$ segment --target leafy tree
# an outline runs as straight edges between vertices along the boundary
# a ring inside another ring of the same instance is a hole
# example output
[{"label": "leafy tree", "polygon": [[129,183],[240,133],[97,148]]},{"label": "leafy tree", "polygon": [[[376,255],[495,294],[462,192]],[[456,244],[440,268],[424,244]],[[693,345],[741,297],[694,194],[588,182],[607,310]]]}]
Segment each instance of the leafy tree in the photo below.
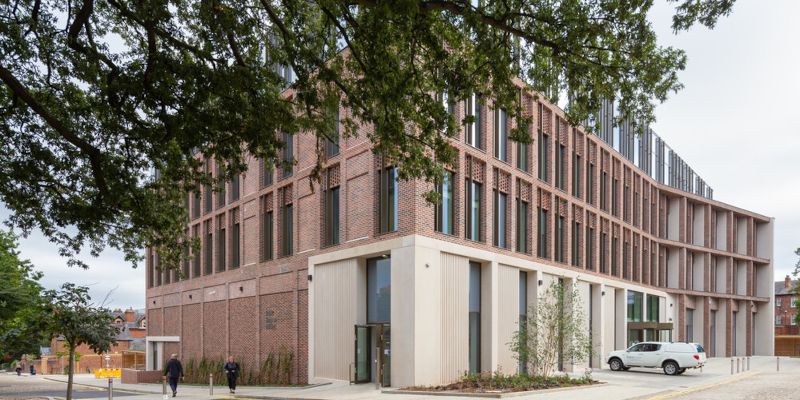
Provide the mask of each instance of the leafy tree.
[{"label": "leafy tree", "polygon": [[39,347],[43,341],[43,326],[41,317],[44,304],[41,295],[42,288],[38,281],[43,274],[34,270],[29,260],[21,259],[17,246],[17,238],[12,232],[0,231],[0,357],[18,359],[25,354],[39,354]]},{"label": "leafy tree", "polygon": [[73,377],[76,354],[76,348],[84,344],[98,354],[108,351],[115,342],[118,329],[113,323],[113,317],[110,310],[88,303],[91,299],[88,293],[88,288],[65,282],[58,291],[48,291],[47,296],[51,303],[48,320],[49,334],[62,337],[68,353],[68,382],[66,400],[72,400]]},{"label": "leafy tree", "polygon": [[[799,257],[796,263],[795,268],[793,272],[793,275],[797,280],[800,275],[800,248],[795,250],[795,255]],[[795,308],[796,312],[795,316],[793,317],[797,324],[800,324],[800,296],[798,296],[799,300],[795,300],[796,306]],[[800,280],[795,284],[794,291],[796,294],[800,295]]]},{"label": "leafy tree", "polygon": [[591,352],[592,344],[586,328],[586,322],[577,287],[564,285],[555,280],[538,298],[536,305],[529,307],[527,319],[513,335],[509,347],[514,354],[516,360],[526,365],[528,374],[549,377],[555,372],[559,355],[565,360],[580,362],[587,360]]},{"label": "leafy tree", "polygon": [[[682,87],[676,74],[685,67],[686,57],[682,50],[661,46],[647,18],[653,0],[555,1],[402,0],[396,1],[273,0],[127,1],[115,0],[20,0],[0,3],[0,197],[13,213],[9,222],[27,234],[38,227],[74,265],[86,266],[74,257],[83,248],[95,255],[107,246],[122,250],[134,267],[140,259],[139,248],[158,246],[164,266],[176,266],[189,241],[184,239],[187,192],[207,183],[215,185],[245,170],[246,153],[280,165],[281,133],[315,132],[321,156],[312,177],[318,177],[324,161],[322,147],[330,137],[331,109],[337,102],[350,111],[342,121],[344,136],[353,135],[357,120],[375,127],[369,137],[376,152],[398,165],[401,179],[440,180],[445,166],[454,164],[456,154],[449,142],[464,121],[453,120],[439,94],[446,93],[448,101],[458,101],[478,92],[490,97],[520,123],[510,136],[521,143],[531,141],[527,128],[531,121],[519,107],[514,79],[518,76],[551,101],[568,98],[566,109],[572,122],[584,121],[604,99],[617,98],[623,115],[643,125],[653,120],[653,105]],[[735,0],[664,0],[676,6],[672,28],[681,32],[698,23],[710,27],[731,10]],[[195,153],[226,162],[225,177],[210,179]],[[288,79],[288,65],[296,77]]]}]

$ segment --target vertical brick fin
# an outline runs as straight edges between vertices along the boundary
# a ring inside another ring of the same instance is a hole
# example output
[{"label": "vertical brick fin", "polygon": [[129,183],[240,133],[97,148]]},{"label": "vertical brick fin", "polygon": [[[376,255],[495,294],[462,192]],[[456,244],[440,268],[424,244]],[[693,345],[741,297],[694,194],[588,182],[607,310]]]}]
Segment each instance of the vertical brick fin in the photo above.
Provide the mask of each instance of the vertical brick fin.
[{"label": "vertical brick fin", "polygon": [[485,163],[482,162],[474,158],[472,158],[470,163],[471,167],[471,174],[474,180],[480,183],[485,183],[486,179],[485,178]]},{"label": "vertical brick fin", "polygon": [[510,184],[511,179],[510,174],[506,173],[502,171],[498,171],[498,182],[497,186],[500,191],[507,194],[511,192],[511,182]]},{"label": "vertical brick fin", "polygon": [[274,201],[273,196],[274,198],[272,191],[265,196],[263,198],[263,208],[264,212],[269,212],[274,210]]},{"label": "vertical brick fin", "polygon": [[241,219],[241,215],[239,207],[235,208],[231,211],[231,225],[235,224],[240,223]]},{"label": "vertical brick fin", "polygon": [[552,134],[553,127],[552,116],[552,111],[548,108],[542,105],[541,112],[541,118],[542,124],[541,124],[543,132],[549,135]]},{"label": "vertical brick fin", "polygon": [[329,166],[327,177],[327,188],[332,188],[336,187],[340,185],[340,165],[338,163],[330,167]]},{"label": "vertical brick fin", "polygon": [[543,190],[539,189],[539,206],[543,209],[547,210],[551,210],[551,195],[550,193]]},{"label": "vertical brick fin", "polygon": [[583,209],[580,207],[574,204],[573,209],[573,217],[575,221],[575,222],[583,224],[582,223],[584,222]]},{"label": "vertical brick fin", "polygon": [[569,140],[569,132],[571,131],[568,124],[566,120],[562,118],[558,118],[559,128],[559,141],[563,144],[567,144]]}]

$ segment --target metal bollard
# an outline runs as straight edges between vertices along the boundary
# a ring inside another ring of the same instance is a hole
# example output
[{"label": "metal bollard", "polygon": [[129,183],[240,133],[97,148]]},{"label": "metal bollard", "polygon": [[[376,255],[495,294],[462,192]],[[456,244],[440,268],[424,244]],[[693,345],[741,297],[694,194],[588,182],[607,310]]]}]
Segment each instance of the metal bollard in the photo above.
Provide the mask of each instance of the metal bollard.
[{"label": "metal bollard", "polygon": [[731,365],[730,369],[731,371],[731,375],[735,374],[734,373],[734,359],[732,358],[729,360],[731,361]]},{"label": "metal bollard", "polygon": [[213,395],[213,374],[209,374],[209,394],[212,395]]},{"label": "metal bollard", "polygon": [[750,369],[750,357],[748,356],[746,360],[747,362],[747,371],[751,370]]},{"label": "metal bollard", "polygon": [[741,359],[740,358],[736,358],[736,372],[739,373],[740,371],[740,363]]},{"label": "metal bollard", "polygon": [[780,357],[776,357],[777,369],[778,373],[780,370]]},{"label": "metal bollard", "polygon": [[162,395],[166,396],[167,394],[167,378],[168,377],[164,376],[162,378]]},{"label": "metal bollard", "polygon": [[108,379],[108,398],[109,400],[113,400],[113,379],[114,378],[110,377]]}]

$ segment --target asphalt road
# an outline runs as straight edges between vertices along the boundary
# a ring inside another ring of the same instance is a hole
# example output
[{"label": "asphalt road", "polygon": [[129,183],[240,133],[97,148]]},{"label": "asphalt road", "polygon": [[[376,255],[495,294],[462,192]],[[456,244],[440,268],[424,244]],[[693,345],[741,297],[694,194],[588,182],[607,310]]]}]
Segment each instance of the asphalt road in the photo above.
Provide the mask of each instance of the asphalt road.
[{"label": "asphalt road", "polygon": [[[0,373],[0,399],[30,399],[65,398],[66,394],[66,383],[55,382],[25,375],[19,377],[14,374]],[[73,398],[78,399],[101,398],[106,396],[108,391],[80,386],[73,386]],[[136,395],[136,393],[125,392],[114,390],[114,397],[123,397]]]}]

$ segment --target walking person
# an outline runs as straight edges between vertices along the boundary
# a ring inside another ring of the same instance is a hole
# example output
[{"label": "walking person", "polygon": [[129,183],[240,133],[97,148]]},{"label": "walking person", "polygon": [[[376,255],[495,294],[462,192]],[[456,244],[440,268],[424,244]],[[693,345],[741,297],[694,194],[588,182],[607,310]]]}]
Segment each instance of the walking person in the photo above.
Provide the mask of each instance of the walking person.
[{"label": "walking person", "polygon": [[170,387],[173,393],[173,397],[176,397],[177,391],[178,380],[184,377],[182,365],[177,358],[177,354],[173,353],[165,368],[164,372],[164,376],[168,378]]},{"label": "walking person", "polygon": [[233,356],[229,356],[228,360],[224,366],[224,370],[227,376],[228,383],[229,389],[231,394],[234,394],[236,389],[236,381],[240,372],[240,368],[239,364],[235,362]]},{"label": "walking person", "polygon": [[15,370],[18,376],[22,375],[21,374],[22,369],[22,365],[21,361],[17,361],[15,365]]}]

